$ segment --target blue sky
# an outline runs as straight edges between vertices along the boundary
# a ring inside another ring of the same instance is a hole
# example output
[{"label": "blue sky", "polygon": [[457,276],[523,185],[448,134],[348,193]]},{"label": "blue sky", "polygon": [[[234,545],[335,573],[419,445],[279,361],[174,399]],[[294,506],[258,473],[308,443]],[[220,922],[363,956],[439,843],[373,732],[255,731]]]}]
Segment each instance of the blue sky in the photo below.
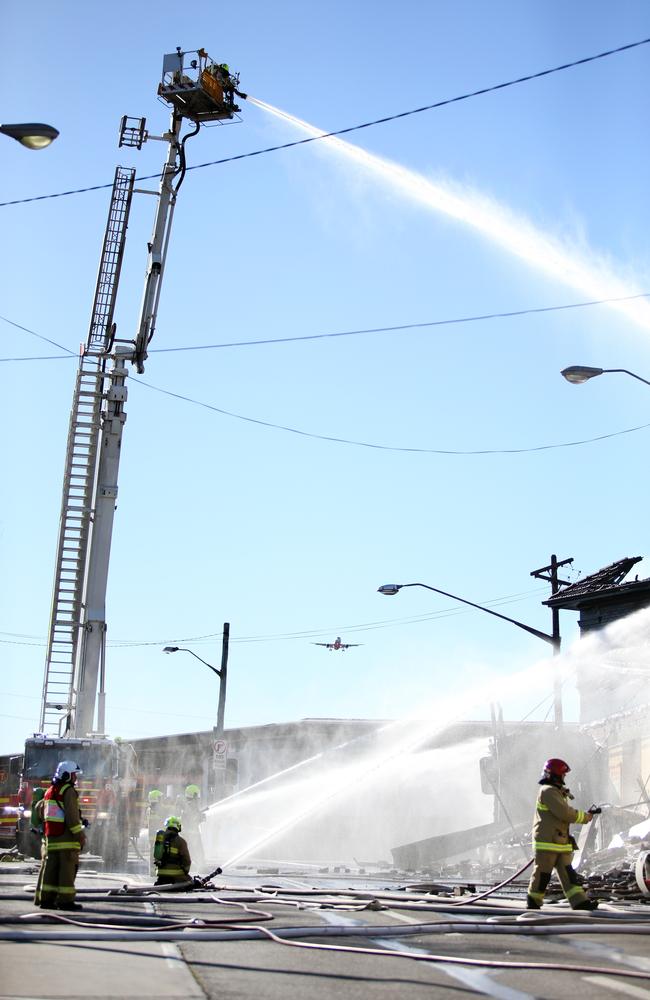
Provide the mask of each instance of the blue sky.
[{"label": "blue sky", "polygon": [[[502,612],[549,631],[551,614],[539,604],[549,592],[528,575],[555,553],[585,574],[626,555],[646,555],[647,429],[580,446],[511,454],[445,455],[362,448],[249,423],[151,390],[149,385],[246,417],[311,433],[388,446],[455,451],[525,449],[592,438],[650,422],[647,388],[619,374],[573,388],[558,376],[561,368],[578,363],[650,373],[650,332],[607,305],[389,333],[197,351],[163,352],[165,348],[331,333],[577,303],[586,297],[507,253],[486,236],[416,203],[360,167],[318,143],[189,172],[180,192],[154,344],[144,377],[131,377],[108,593],[108,728],[123,737],[208,728],[216,717],[216,678],[188,655],[162,656],[165,643],[187,644],[208,662],[219,663],[221,623],[230,621],[232,638],[226,723],[241,726],[307,717],[387,717],[411,713],[421,700],[505,675],[546,656],[547,648],[520,630],[415,587],[390,600],[375,593],[380,583],[422,581],[483,604],[516,594]],[[170,4],[50,5],[35,0],[28,19],[17,3],[3,8],[5,121],[50,121],[62,133],[52,148],[35,154],[3,139],[3,202],[111,182],[117,163],[151,175],[162,167],[163,145],[150,141],[141,152],[116,148],[119,118],[144,115],[153,134],[164,130],[169,116],[155,96],[164,52],[201,47],[240,71],[242,90],[323,129],[334,130],[417,108],[650,36],[650,11],[642,2],[482,2],[478,0],[329,3]],[[463,102],[349,134],[348,141],[434,181],[484,195],[592,262],[603,261],[633,292],[650,292],[647,108],[650,45]],[[5,477],[0,493],[0,645],[2,658],[0,752],[15,751],[38,721],[66,438],[76,360],[1,362]],[[59,353],[6,319],[76,351],[86,335],[110,192],[104,190],[2,207],[2,358]],[[204,129],[187,146],[190,166],[303,137],[295,128],[244,102],[240,124]],[[141,195],[133,208],[116,318],[122,337],[136,329],[154,201]],[[310,645],[336,637],[364,644],[342,655]],[[578,634],[574,615],[561,620],[567,644]],[[533,707],[520,698],[505,711],[516,718]]]}]

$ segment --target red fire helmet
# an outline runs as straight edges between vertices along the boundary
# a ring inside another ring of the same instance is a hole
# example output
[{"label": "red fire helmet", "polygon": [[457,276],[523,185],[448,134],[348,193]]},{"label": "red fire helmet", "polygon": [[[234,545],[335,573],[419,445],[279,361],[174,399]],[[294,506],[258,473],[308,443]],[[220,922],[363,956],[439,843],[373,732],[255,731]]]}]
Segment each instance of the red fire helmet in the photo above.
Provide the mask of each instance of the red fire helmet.
[{"label": "red fire helmet", "polygon": [[551,776],[561,778],[571,770],[568,764],[563,760],[556,758],[551,758],[546,761],[544,765],[544,771],[548,773]]}]

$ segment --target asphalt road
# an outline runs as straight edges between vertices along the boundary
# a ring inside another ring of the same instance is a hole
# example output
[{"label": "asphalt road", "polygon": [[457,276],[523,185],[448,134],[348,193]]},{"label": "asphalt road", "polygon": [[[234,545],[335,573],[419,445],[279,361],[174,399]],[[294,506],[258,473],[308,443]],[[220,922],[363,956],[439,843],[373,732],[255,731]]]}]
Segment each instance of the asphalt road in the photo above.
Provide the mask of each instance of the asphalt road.
[{"label": "asphalt road", "polygon": [[[593,1000],[629,997],[650,999],[650,906],[628,903],[602,908],[596,915],[574,914],[560,906],[545,907],[543,921],[553,921],[553,934],[538,934],[539,916],[521,926],[521,899],[459,906],[457,900],[401,891],[380,876],[362,880],[351,875],[335,880],[296,875],[219,877],[210,892],[167,895],[107,895],[127,883],[134,889],[149,881],[143,876],[79,874],[77,884],[84,909],[71,925],[55,912],[35,911],[27,887],[35,883],[35,865],[0,864],[0,999],[58,1000],[62,998],[218,998],[222,1000],[341,1000],[431,997],[459,998],[476,994],[507,1000],[588,996]],[[259,933],[260,927],[292,943],[235,937]],[[582,971],[535,969],[539,963],[582,966]],[[645,973],[647,978],[622,977],[614,972]],[[503,967],[516,961],[532,967]],[[495,965],[474,965],[477,960]]]}]

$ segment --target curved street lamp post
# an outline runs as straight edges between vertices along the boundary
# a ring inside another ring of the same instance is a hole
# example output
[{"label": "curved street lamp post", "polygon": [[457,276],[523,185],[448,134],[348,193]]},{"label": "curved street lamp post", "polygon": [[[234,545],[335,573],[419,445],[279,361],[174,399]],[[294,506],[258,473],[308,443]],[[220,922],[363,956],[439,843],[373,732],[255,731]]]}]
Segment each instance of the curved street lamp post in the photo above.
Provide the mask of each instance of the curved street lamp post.
[{"label": "curved street lamp post", "polygon": [[0,125],[0,133],[13,138],[28,149],[40,149],[48,146],[59,136],[59,131],[52,126],[42,123],[19,123]]},{"label": "curved street lamp post", "polygon": [[571,366],[561,370],[561,375],[568,381],[573,384],[581,384],[593,378],[601,375],[605,373],[624,373],[642,382],[647,385],[650,385],[650,381],[627,369],[607,369],[584,366]]},{"label": "curved street lamp post", "polygon": [[[548,643],[552,646],[554,655],[559,654],[561,641],[559,633],[549,634],[541,631],[533,627],[488,608],[477,604],[461,597],[423,583],[410,583],[406,584],[387,584],[379,587],[378,592],[385,595],[394,596],[402,589],[406,587],[421,587],[469,606],[506,621]],[[561,727],[563,719],[562,714],[561,687],[556,673],[554,679],[553,691],[554,701],[554,720],[557,727]]]},{"label": "curved street lamp post", "polygon": [[217,714],[217,722],[215,730],[215,736],[219,738],[223,737],[224,727],[225,706],[227,677],[227,669],[229,638],[229,623],[224,623],[223,630],[223,635],[221,669],[218,669],[205,661],[192,650],[186,647],[168,646],[164,647],[163,653],[174,653],[180,651],[184,651],[189,653],[206,666],[219,677],[220,681],[219,690],[219,696]]}]

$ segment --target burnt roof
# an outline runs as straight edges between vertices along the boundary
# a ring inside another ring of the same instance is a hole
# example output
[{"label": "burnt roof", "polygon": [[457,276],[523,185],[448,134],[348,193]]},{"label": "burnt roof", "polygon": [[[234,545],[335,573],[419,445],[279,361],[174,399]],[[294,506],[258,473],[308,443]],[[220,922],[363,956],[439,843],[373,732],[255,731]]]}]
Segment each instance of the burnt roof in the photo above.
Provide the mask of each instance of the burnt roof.
[{"label": "burnt roof", "polygon": [[572,607],[584,600],[601,597],[607,595],[628,593],[632,590],[647,590],[650,586],[650,578],[622,583],[623,579],[635,564],[642,560],[642,556],[623,558],[564,588],[556,594],[542,603],[550,607]]}]

